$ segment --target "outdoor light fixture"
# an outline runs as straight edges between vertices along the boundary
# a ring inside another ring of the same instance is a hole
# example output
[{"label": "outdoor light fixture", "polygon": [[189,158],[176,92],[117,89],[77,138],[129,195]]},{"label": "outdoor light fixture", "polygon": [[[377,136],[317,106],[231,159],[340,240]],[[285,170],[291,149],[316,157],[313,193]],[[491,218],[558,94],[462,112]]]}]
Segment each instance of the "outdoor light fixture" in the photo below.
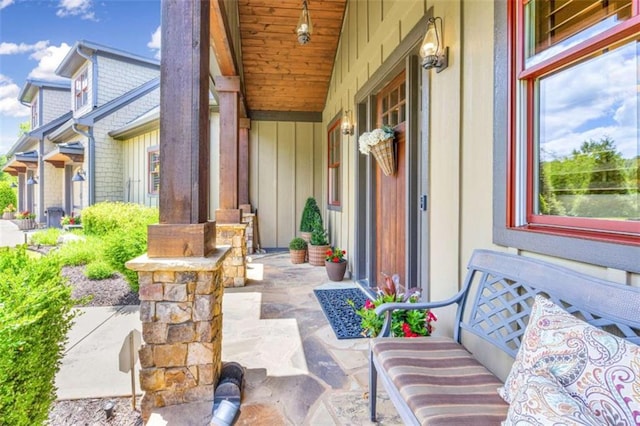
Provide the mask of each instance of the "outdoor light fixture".
[{"label": "outdoor light fixture", "polygon": [[34,185],[38,184],[38,180],[37,182],[38,177],[36,176],[32,176],[26,181],[27,185]]},{"label": "outdoor light fixture", "polygon": [[[420,48],[420,55],[422,59],[422,65],[424,69],[428,69],[435,68],[438,73],[447,67],[448,63],[448,47],[442,47],[442,20],[439,16],[435,18],[428,18],[427,31]],[[436,23],[438,20],[440,24],[440,28],[438,30]]]},{"label": "outdoor light fixture", "polygon": [[309,42],[312,34],[313,28],[308,9],[307,4],[307,0],[303,0],[303,8],[300,17],[298,21],[297,30],[296,28],[298,41],[302,46],[303,45]]},{"label": "outdoor light fixture", "polygon": [[343,135],[353,135],[354,131],[354,126],[353,121],[351,118],[351,111],[349,110],[345,110],[342,119],[341,127],[341,131]]},{"label": "outdoor light fixture", "polygon": [[10,186],[12,188],[16,188],[19,186],[14,182],[12,182]]},{"label": "outdoor light fixture", "polygon": [[75,182],[81,182],[85,181],[86,172],[82,169],[81,169],[77,171],[77,173],[73,176],[72,181]]}]

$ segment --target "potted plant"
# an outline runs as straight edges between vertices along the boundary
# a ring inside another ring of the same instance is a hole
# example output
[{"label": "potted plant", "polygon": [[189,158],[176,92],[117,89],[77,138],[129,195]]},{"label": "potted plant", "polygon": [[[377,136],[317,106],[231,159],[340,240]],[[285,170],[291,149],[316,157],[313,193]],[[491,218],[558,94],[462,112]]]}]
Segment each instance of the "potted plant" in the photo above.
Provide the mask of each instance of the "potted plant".
[{"label": "potted plant", "polygon": [[292,264],[300,264],[305,262],[307,254],[307,242],[303,238],[297,237],[291,240],[289,245],[291,260]]},{"label": "potted plant", "polygon": [[27,230],[32,229],[36,227],[35,220],[36,214],[32,213],[27,210],[15,214],[15,218],[19,220],[18,225],[19,229],[23,230]]},{"label": "potted plant", "polygon": [[328,276],[331,281],[342,281],[345,273],[347,265],[347,261],[345,257],[346,251],[341,249],[338,247],[331,247],[326,251],[325,258],[325,265]]},{"label": "potted plant", "polygon": [[3,216],[2,218],[7,220],[11,220],[15,218],[15,214],[16,210],[15,206],[11,203],[4,208],[3,212]]},{"label": "potted plant", "polygon": [[302,238],[309,243],[315,222],[318,218],[322,224],[322,218],[321,213],[316,201],[314,197],[309,197],[306,201],[305,206],[303,210],[300,225],[300,230]]},{"label": "potted plant", "polygon": [[393,127],[385,125],[380,128],[375,129],[370,132],[363,133],[359,138],[359,151],[363,154],[368,155],[369,153],[373,154],[379,166],[386,176],[394,175],[396,171],[396,165],[394,139],[395,137]]},{"label": "potted plant", "polygon": [[325,257],[326,253],[329,248],[329,243],[327,239],[327,232],[323,227],[321,218],[316,218],[310,240],[310,244],[308,248],[308,256],[310,264],[316,266],[323,266],[325,263]]}]

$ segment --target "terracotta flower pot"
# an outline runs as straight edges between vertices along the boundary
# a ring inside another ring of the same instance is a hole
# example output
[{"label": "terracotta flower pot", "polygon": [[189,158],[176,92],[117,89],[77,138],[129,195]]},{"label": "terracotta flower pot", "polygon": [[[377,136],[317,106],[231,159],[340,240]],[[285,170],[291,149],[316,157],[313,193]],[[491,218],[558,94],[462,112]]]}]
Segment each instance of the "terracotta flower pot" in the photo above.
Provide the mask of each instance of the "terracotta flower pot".
[{"label": "terracotta flower pot", "polygon": [[310,264],[316,266],[323,266],[325,263],[325,259],[326,253],[330,246],[328,245],[320,245],[322,246],[314,245],[308,245],[308,259]]},{"label": "terracotta flower pot", "polygon": [[342,281],[344,277],[346,271],[347,265],[347,261],[345,260],[336,263],[325,260],[326,269],[328,276],[331,281]]},{"label": "terracotta flower pot", "polygon": [[305,263],[306,258],[307,254],[307,250],[290,250],[291,262],[294,264],[300,264]]},{"label": "terracotta flower pot", "polygon": [[15,217],[15,213],[13,212],[3,212],[3,214],[2,218],[6,220],[13,220]]}]

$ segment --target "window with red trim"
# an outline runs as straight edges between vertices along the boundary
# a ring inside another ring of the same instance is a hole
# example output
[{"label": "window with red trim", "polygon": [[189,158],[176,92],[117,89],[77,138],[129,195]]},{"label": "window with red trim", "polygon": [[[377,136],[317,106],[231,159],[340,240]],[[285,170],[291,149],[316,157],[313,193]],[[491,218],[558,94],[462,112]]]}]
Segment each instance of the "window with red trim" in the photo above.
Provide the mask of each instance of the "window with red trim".
[{"label": "window with red trim", "polygon": [[78,75],[74,81],[74,93],[75,101],[74,105],[76,110],[77,110],[85,106],[88,102],[88,90],[89,86],[88,77],[88,66]]},{"label": "window with red trim", "polygon": [[508,227],[572,236],[640,245],[640,31],[639,0],[559,0],[553,1],[521,0],[509,3],[511,28],[511,52],[514,81],[511,86],[511,138],[509,167]]},{"label": "window with red trim", "polygon": [[338,118],[330,124],[328,132],[328,196],[327,198],[329,207],[339,208],[341,205],[342,190],[341,175],[342,171],[341,166],[341,141],[340,120]]}]

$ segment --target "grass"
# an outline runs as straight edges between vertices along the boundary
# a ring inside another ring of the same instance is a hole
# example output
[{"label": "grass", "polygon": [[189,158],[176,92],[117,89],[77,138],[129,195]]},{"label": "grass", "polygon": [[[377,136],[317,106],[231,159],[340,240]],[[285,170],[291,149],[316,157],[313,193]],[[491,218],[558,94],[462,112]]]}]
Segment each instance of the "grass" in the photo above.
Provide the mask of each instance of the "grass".
[{"label": "grass", "polygon": [[56,228],[47,228],[46,230],[38,231],[34,233],[30,236],[30,243],[34,245],[40,245],[53,246],[57,245],[59,237],[62,233],[60,229]]}]

